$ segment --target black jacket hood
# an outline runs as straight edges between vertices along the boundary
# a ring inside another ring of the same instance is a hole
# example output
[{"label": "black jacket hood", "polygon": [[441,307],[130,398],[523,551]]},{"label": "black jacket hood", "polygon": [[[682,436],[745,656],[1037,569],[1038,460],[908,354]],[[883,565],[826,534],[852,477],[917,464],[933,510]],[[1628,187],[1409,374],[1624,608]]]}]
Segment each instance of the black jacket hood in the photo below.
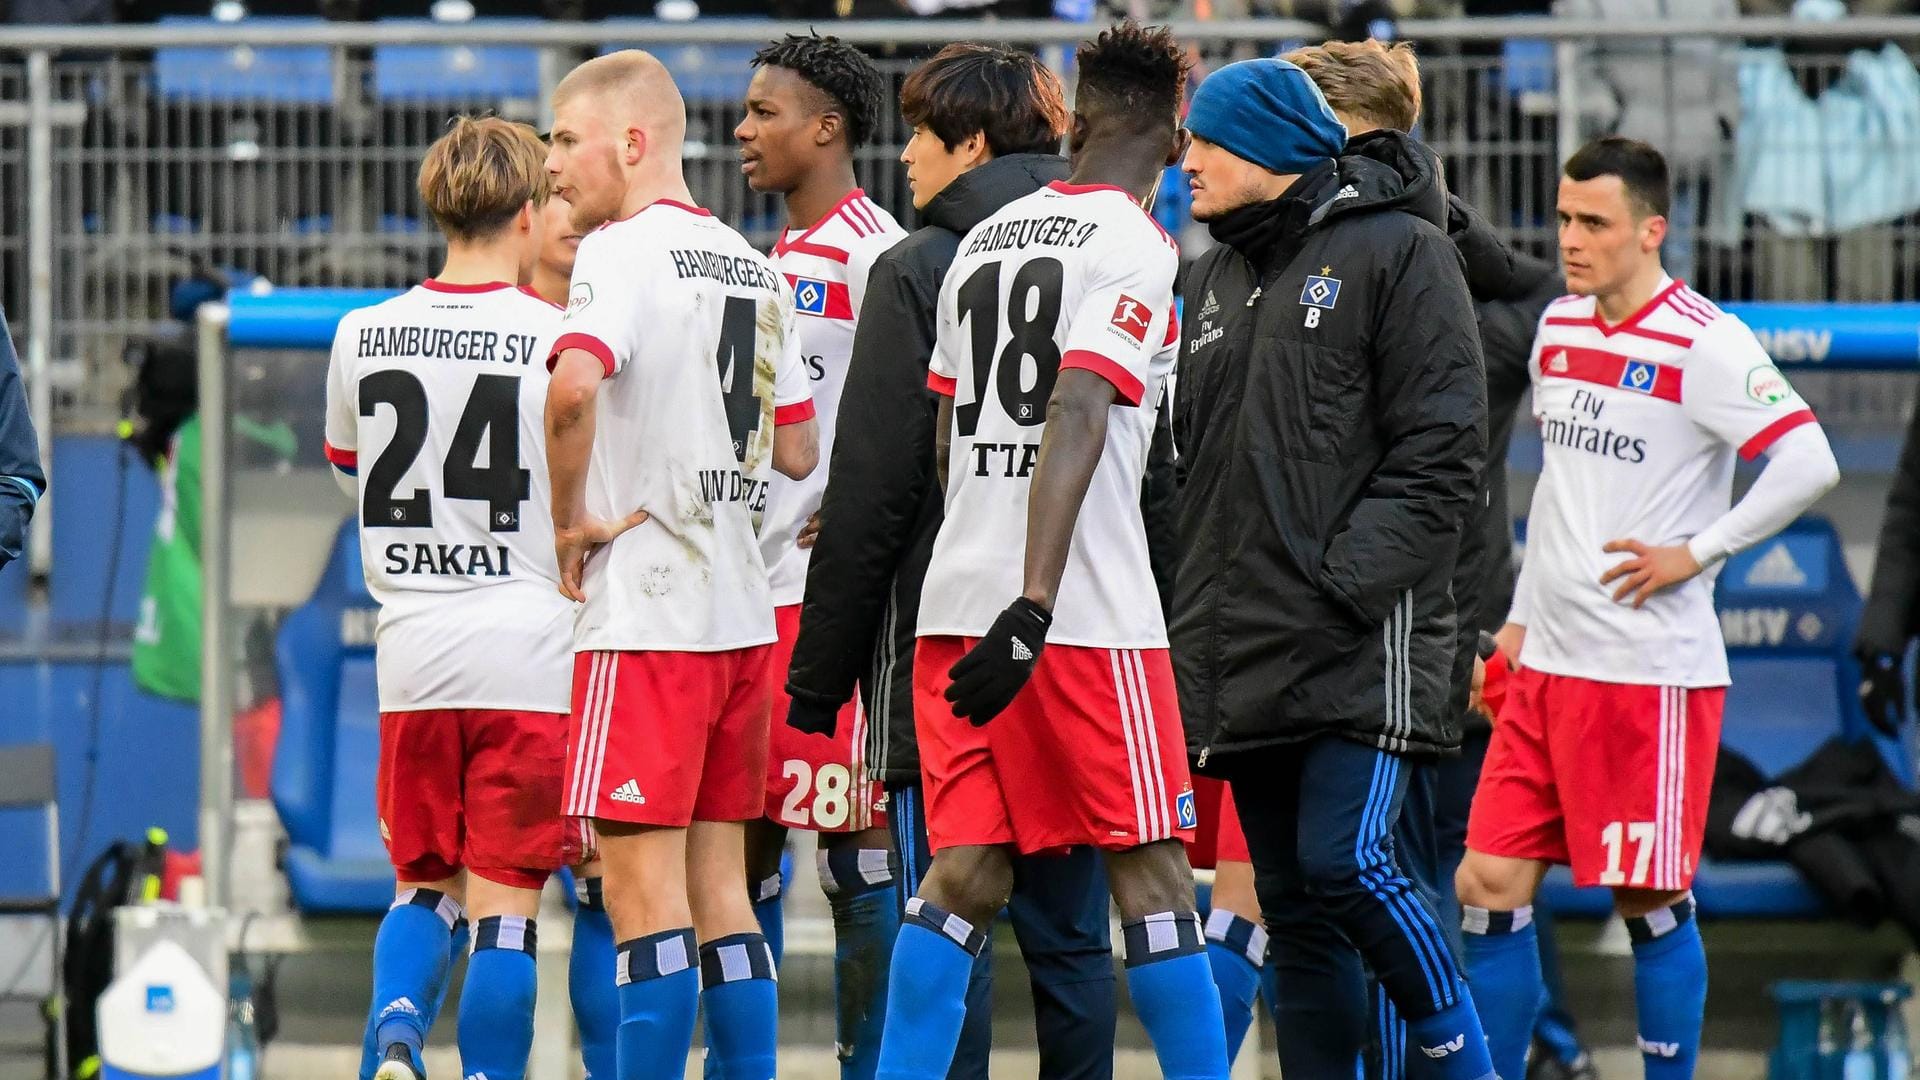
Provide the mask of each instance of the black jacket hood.
[{"label": "black jacket hood", "polygon": [[962,235],[1015,199],[1022,197],[1055,180],[1065,180],[1071,174],[1067,160],[1059,155],[1035,154],[1014,154],[994,159],[957,177],[921,210],[922,223],[947,229]]},{"label": "black jacket hood", "polygon": [[1403,133],[1378,129],[1350,140],[1342,157],[1308,170],[1281,197],[1232,210],[1209,224],[1213,238],[1239,251],[1264,272],[1272,263],[1285,261],[1306,233],[1342,217],[1396,210],[1416,216],[1444,231],[1448,228],[1448,196],[1441,179],[1439,160],[1429,148]]},{"label": "black jacket hood", "polygon": [[1404,133],[1381,128],[1350,139],[1339,163],[1338,176],[1340,186],[1314,220],[1362,211],[1399,210],[1418,216],[1444,231],[1448,226],[1448,196],[1442,180],[1439,159],[1429,147]]}]

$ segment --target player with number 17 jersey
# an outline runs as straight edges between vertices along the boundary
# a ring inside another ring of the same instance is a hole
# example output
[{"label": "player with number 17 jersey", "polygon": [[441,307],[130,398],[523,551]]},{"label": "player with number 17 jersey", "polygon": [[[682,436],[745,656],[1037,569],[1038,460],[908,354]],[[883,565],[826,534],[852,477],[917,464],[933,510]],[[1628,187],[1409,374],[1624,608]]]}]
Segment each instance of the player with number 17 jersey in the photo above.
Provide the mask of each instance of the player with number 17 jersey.
[{"label": "player with number 17 jersey", "polygon": [[571,815],[681,828],[693,820],[742,821],[761,816],[773,680],[767,647],[776,639],[772,600],[757,533],[773,471],[774,427],[811,419],[814,410],[795,328],[791,289],[761,253],[705,209],[663,199],[585,236],[577,254],[566,317],[551,354],[578,348],[600,360],[605,376],[584,495],[588,513],[613,521],[642,509],[649,517],[588,558],[582,583],[586,598],[574,631],[576,658],[567,812]]},{"label": "player with number 17 jersey", "polygon": [[[376,662],[384,756],[379,799],[382,829],[402,881],[437,881],[453,876],[462,865],[502,883],[536,889],[545,876],[528,877],[529,869],[560,866],[559,778],[570,683],[569,629],[573,605],[558,593],[540,417],[549,380],[544,362],[562,313],[532,292],[510,284],[449,284],[430,279],[399,296],[343,316],[335,337],[328,377],[326,455],[343,477],[351,475],[360,512],[360,551],[368,590],[377,603]],[[464,761],[461,730],[483,720],[508,753],[493,764]],[[467,834],[462,840],[459,806],[440,805],[434,779],[444,774],[464,801]],[[442,751],[451,756],[444,769],[423,758]],[[517,805],[538,808],[503,825]]]},{"label": "player with number 17 jersey", "polygon": [[[1161,609],[1157,603],[1139,499],[1156,407],[1178,350],[1172,291],[1178,256],[1170,237],[1119,187],[1056,182],[1003,208],[965,236],[940,292],[938,342],[928,374],[931,388],[954,399],[944,521],[932,552],[919,614],[915,715],[928,791],[929,830],[932,847],[1012,844],[1027,853],[1084,843],[1119,850],[1173,837],[1191,838],[1194,811]],[[1065,368],[1086,368],[1115,385],[1105,445],[1082,505],[1039,665],[1003,715],[982,727],[956,717],[945,696],[951,667],[994,625],[1007,596],[1022,594],[1029,493],[1055,378]]]}]

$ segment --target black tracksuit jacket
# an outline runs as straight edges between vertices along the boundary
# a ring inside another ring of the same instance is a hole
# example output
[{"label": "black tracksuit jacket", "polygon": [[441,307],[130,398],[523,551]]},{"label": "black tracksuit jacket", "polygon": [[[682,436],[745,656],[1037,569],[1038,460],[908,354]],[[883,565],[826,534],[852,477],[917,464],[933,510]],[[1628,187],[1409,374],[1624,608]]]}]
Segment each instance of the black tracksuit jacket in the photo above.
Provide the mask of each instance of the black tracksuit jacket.
[{"label": "black tracksuit jacket", "polygon": [[1278,201],[1240,209],[1212,226],[1221,244],[1200,258],[1185,281],[1180,381],[1173,408],[1183,481],[1179,511],[1179,547],[1170,637],[1188,743],[1205,768],[1209,758],[1331,734],[1399,753],[1439,753],[1458,747],[1462,717],[1454,693],[1459,632],[1453,592],[1457,552],[1480,481],[1485,446],[1486,400],[1480,341],[1460,253],[1447,235],[1447,203],[1432,153],[1404,135],[1385,131],[1305,175]]}]

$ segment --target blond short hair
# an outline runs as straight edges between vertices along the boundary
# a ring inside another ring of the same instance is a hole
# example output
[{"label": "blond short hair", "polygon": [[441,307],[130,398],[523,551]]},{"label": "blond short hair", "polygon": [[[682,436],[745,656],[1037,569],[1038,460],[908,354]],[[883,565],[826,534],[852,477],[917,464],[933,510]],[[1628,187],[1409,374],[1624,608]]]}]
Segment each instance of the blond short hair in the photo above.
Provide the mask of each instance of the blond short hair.
[{"label": "blond short hair", "polygon": [[1374,126],[1407,132],[1417,124],[1422,108],[1422,93],[1417,59],[1410,43],[1402,42],[1387,45],[1371,38],[1363,42],[1329,42],[1292,51],[1282,57],[1303,69],[1316,84],[1333,110]]},{"label": "blond short hair", "polygon": [[429,215],[450,239],[472,241],[487,238],[505,228],[525,205],[543,206],[550,194],[550,178],[545,168],[546,146],[530,126],[493,117],[481,118],[455,117],[448,129],[429,149],[419,171],[418,188]]}]

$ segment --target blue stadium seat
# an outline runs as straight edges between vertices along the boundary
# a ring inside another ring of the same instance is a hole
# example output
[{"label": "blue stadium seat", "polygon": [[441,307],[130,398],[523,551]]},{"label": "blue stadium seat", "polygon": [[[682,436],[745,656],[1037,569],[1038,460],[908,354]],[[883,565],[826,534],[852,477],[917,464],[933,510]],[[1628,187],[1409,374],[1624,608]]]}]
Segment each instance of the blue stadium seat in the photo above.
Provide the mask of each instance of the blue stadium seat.
[{"label": "blue stadium seat", "polygon": [[[1720,576],[1715,600],[1727,646],[1732,679],[1723,725],[1722,744],[1752,760],[1767,776],[1793,768],[1832,736],[1873,739],[1894,774],[1912,786],[1915,764],[1900,742],[1872,732],[1856,698],[1859,674],[1849,649],[1862,600],[1844,561],[1837,531],[1824,518],[1803,518],[1776,537],[1730,560]],[[1705,860],[1693,886],[1703,913],[1716,918],[1818,918],[1828,913],[1825,903],[1792,866],[1783,862],[1720,862]],[[1604,917],[1611,909],[1606,889],[1575,890],[1564,867],[1550,873],[1542,895],[1557,914]]]},{"label": "blue stadium seat", "polygon": [[[335,95],[331,51],[323,46],[286,46],[258,47],[185,46],[156,49],[154,63],[155,90],[162,99],[177,100],[268,103],[281,105],[330,103]],[[270,22],[283,25],[324,25],[320,17],[262,16],[247,20],[252,25]],[[221,25],[206,17],[166,16],[159,21],[169,25],[194,24]]]},{"label": "blue stadium seat", "polygon": [[1502,86],[1509,98],[1517,99],[1528,94],[1553,94],[1556,86],[1556,62],[1553,42],[1547,40],[1515,38],[1504,41],[1502,45]]},{"label": "blue stadium seat", "polygon": [[[539,95],[539,50],[529,46],[505,46],[388,45],[375,47],[372,60],[373,95],[381,101],[410,103],[491,101],[507,98],[536,99]],[[510,25],[518,20],[488,19],[491,26]],[[382,20],[386,22],[417,22],[421,20]]]},{"label": "blue stadium seat", "polygon": [[356,522],[348,521],[339,532],[331,559],[310,600],[287,617],[277,637],[276,664],[282,692],[282,723],[270,790],[290,841],[284,865],[295,906],[305,913],[374,913],[385,910],[392,898],[393,874],[382,844],[374,797],[379,748],[379,720],[372,634],[375,605],[364,587]]}]

